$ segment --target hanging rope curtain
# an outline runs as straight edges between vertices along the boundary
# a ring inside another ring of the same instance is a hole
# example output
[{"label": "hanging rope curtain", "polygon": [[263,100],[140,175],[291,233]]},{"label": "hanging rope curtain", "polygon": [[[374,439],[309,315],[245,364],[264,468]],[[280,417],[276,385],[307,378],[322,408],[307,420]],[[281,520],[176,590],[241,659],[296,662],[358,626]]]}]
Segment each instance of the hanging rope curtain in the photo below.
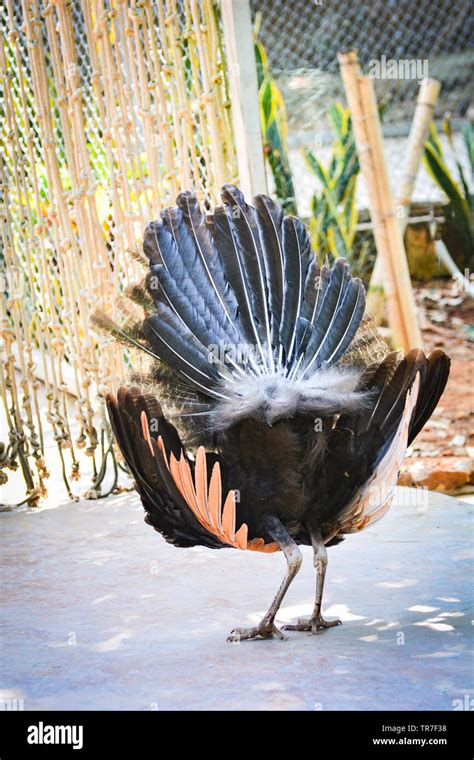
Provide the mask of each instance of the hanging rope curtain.
[{"label": "hanging rope curtain", "polygon": [[[6,482],[8,471],[21,467],[25,483],[24,501],[34,507],[46,493],[48,469],[45,441],[52,432],[59,452],[66,489],[71,498],[84,461],[90,473],[91,496],[99,496],[109,460],[117,473],[103,402],[104,395],[124,378],[126,358],[121,347],[92,330],[90,316],[98,309],[112,314],[119,293],[138,276],[137,254],[145,225],[184,188],[194,188],[204,206],[216,202],[221,184],[237,180],[218,11],[212,0],[50,0],[8,0],[1,12],[0,80],[2,117],[1,132],[1,219],[3,250],[0,254],[0,395],[8,431],[0,433],[0,485]],[[75,396],[75,413],[80,435],[72,437],[69,396]],[[47,409],[44,415],[38,396],[44,387]]]}]

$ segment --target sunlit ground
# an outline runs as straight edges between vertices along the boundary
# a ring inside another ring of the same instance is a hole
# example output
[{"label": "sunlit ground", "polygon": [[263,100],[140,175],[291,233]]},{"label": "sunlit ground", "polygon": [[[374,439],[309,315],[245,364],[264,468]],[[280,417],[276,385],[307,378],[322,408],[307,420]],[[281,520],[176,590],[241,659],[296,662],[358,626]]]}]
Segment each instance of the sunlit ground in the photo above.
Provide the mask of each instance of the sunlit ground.
[{"label": "sunlit ground", "polygon": [[[343,625],[315,636],[290,631],[288,641],[256,641],[228,644],[225,637],[233,627],[257,623],[274,595],[284,573],[284,558],[232,550],[174,549],[143,522],[143,511],[135,493],[125,493],[102,502],[86,501],[38,511],[23,510],[1,514],[4,540],[5,624],[2,685],[4,698],[23,700],[24,709],[246,709],[453,709],[472,693],[472,667],[469,650],[472,639],[472,506],[439,494],[430,494],[424,504],[412,490],[399,489],[397,503],[384,519],[366,531],[329,550],[329,565],[324,607],[326,618],[341,617]],[[312,612],[314,581],[311,551],[305,547],[303,565],[286,598],[277,620],[280,625]]]}]

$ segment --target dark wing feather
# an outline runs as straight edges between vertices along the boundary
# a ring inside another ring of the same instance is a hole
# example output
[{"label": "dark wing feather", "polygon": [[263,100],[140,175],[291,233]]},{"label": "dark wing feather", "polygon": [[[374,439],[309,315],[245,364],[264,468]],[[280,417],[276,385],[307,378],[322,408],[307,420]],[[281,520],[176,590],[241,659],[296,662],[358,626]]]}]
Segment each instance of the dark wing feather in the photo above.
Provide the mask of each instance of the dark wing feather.
[{"label": "dark wing feather", "polygon": [[[410,424],[411,435],[417,426],[417,410],[427,409],[426,396],[430,396],[429,407],[434,409],[443,389],[442,384],[431,384],[428,368],[430,362],[420,350],[415,349],[397,363],[396,354],[388,354],[376,370],[366,374],[365,388],[374,392],[372,406],[361,414],[340,416],[329,437],[327,454],[324,463],[325,499],[321,501],[320,509],[324,520],[334,519],[364,485],[385,456],[399,427],[405,408],[407,396],[418,374],[421,379],[417,400]],[[433,365],[446,365],[443,353],[439,358],[430,359]]]},{"label": "dark wing feather", "polygon": [[184,547],[198,545],[214,548],[232,547],[243,549],[271,552],[279,550],[278,544],[268,543],[258,535],[249,541],[249,527],[241,521],[241,508],[234,490],[228,490],[226,467],[218,453],[206,453],[201,446],[193,460],[188,457],[176,429],[166,420],[156,399],[142,394],[138,388],[120,388],[116,398],[110,393],[107,397],[107,405],[114,434],[133,476],[144,507],[147,513],[146,521],[162,534],[168,542]]},{"label": "dark wing feather", "polygon": [[442,350],[435,350],[430,355],[428,359],[426,377],[421,387],[418,401],[415,410],[413,423],[410,430],[409,439],[410,444],[421,430],[431,416],[444,390],[448,379],[450,367],[450,359]]},{"label": "dark wing feather", "polygon": [[397,367],[400,362],[400,357],[397,351],[393,351],[386,355],[381,363],[374,363],[369,366],[362,372],[358,383],[357,390],[367,390],[371,387],[380,389],[380,391],[391,378]]},{"label": "dark wing feather", "polygon": [[141,395],[140,390],[120,388],[116,399],[111,393],[107,397],[107,406],[114,435],[133,476],[143,505],[147,513],[146,521],[162,534],[167,542],[182,547],[201,545],[211,548],[220,548],[224,545],[205,530],[190,510],[175,485],[165,464],[160,449],[156,445],[152,457],[149,445],[144,439],[139,421],[141,412],[145,411],[150,427],[153,431],[152,421],[158,417],[160,433],[170,450],[177,453],[178,442],[181,449],[178,433],[166,422],[156,401],[151,406],[148,398]]}]

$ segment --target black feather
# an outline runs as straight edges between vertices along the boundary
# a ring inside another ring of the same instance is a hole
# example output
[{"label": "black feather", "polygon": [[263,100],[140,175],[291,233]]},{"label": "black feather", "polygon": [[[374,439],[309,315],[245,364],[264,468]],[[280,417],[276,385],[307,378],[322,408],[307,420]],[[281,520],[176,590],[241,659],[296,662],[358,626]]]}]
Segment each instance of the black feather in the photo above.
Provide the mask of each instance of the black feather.
[{"label": "black feather", "polygon": [[341,415],[330,435],[324,467],[325,487],[325,501],[320,504],[320,520],[331,520],[340,515],[361,486],[363,486],[387,453],[402,418],[408,393],[412,386],[418,372],[422,370],[426,360],[422,351],[414,350],[400,361],[393,375],[384,382],[381,389],[378,385],[384,374],[390,375],[388,368],[394,362],[389,355],[381,365],[381,372],[377,379],[375,374],[371,386],[376,393],[372,407],[358,414],[352,415]]},{"label": "black feather", "polygon": [[349,273],[347,263],[342,259],[338,259],[335,263],[330,272],[329,282],[325,290],[323,299],[315,320],[315,327],[307,346],[304,363],[305,373],[311,368],[317,368],[316,361],[321,347],[329,331],[333,330],[341,336],[346,328],[346,323],[341,320],[341,308],[346,290],[352,279]]},{"label": "black feather", "polygon": [[320,268],[314,258],[310,264],[306,278],[302,310],[297,325],[297,347],[296,351],[299,356],[298,362],[301,362],[302,358],[301,354],[305,352],[311,337],[314,333],[315,327],[328,285],[330,276],[330,268],[326,265]]},{"label": "black feather", "polygon": [[365,292],[363,284],[360,280],[353,279],[347,286],[339,311],[336,329],[329,329],[320,345],[318,358],[315,363],[317,367],[324,363],[335,364],[343,355],[349,346],[359,326],[365,310]]},{"label": "black feather", "polygon": [[222,198],[231,230],[237,254],[241,262],[251,299],[253,317],[259,328],[259,336],[262,344],[271,347],[270,320],[268,306],[268,295],[263,254],[256,218],[256,211],[246,203],[242,193],[232,185],[225,185],[222,190]]},{"label": "black feather", "polygon": [[202,262],[213,290],[217,298],[225,312],[231,328],[229,334],[238,334],[238,305],[235,295],[226,279],[222,263],[213,241],[211,233],[205,217],[201,212],[197,199],[193,193],[188,192],[179,194],[177,203],[182,212],[184,220],[194,240],[196,251]]},{"label": "black feather", "polygon": [[181,209],[173,207],[162,212],[163,221],[174,242],[174,249],[167,247],[166,251],[171,258],[165,262],[178,287],[185,288],[191,293],[191,283],[193,292],[192,299],[196,298],[199,294],[199,303],[195,304],[202,314],[203,303],[207,312],[211,312],[214,318],[221,326],[222,330],[231,340],[235,340],[236,332],[229,320],[223,305],[215,296],[215,291],[210,281],[208,272],[201,257],[196,248],[195,240],[183,218]]},{"label": "black feather", "polygon": [[411,443],[421,430],[432,414],[445,387],[448,379],[450,366],[450,359],[444,352],[437,350],[429,355],[427,367],[427,376],[425,382],[421,387],[418,401],[415,410],[413,422],[410,430],[409,443]]},{"label": "black feather", "polygon": [[146,227],[144,234],[143,250],[149,261],[150,265],[163,263],[163,259],[161,254],[158,233],[158,229],[164,226],[160,220],[150,222]]},{"label": "black feather", "polygon": [[157,303],[157,314],[146,318],[142,327],[143,334],[149,342],[154,350],[171,368],[190,380],[199,390],[215,397],[221,395],[212,390],[212,386],[216,384],[220,378],[216,365],[210,361],[209,353],[180,320],[174,312],[165,304]]},{"label": "black feather", "polygon": [[280,341],[285,351],[286,362],[290,363],[294,351],[296,336],[296,326],[303,304],[304,291],[309,268],[311,263],[314,259],[306,229],[302,222],[294,217],[288,216],[283,220],[282,241],[284,260],[284,280],[285,280],[280,331]]},{"label": "black feather", "polygon": [[282,313],[284,286],[284,260],[282,234],[283,213],[281,208],[276,205],[267,195],[257,195],[254,200],[257,213],[256,220],[262,247],[268,293],[268,304],[271,314],[271,334],[272,344],[275,348],[279,342],[280,329]]},{"label": "black feather", "polygon": [[210,223],[222,263],[226,278],[234,291],[239,307],[239,322],[245,339],[252,345],[261,346],[260,331],[259,326],[253,318],[252,303],[251,295],[243,264],[237,251],[232,231],[228,217],[223,207],[218,206],[214,210],[214,214]]},{"label": "black feather", "polygon": [[178,285],[175,277],[162,265],[155,265],[150,268],[147,278],[147,287],[156,302],[161,302],[169,305],[177,314],[195,337],[207,348],[212,344],[224,343],[228,342],[228,335],[221,323],[217,321],[208,307],[208,303],[203,297],[192,279],[186,276]]}]

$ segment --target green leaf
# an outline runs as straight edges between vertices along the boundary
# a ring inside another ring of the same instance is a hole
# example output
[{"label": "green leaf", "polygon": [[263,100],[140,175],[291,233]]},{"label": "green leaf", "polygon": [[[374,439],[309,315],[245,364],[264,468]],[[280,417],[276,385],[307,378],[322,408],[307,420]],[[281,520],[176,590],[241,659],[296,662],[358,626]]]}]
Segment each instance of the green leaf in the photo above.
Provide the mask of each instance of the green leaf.
[{"label": "green leaf", "polygon": [[327,117],[331,128],[333,132],[337,137],[342,135],[343,120],[344,110],[341,104],[337,103],[330,106],[327,112]]},{"label": "green leaf", "polygon": [[442,156],[442,149],[438,134],[436,128],[435,124],[432,122],[430,126],[428,141],[427,141],[440,156]]},{"label": "green leaf", "polygon": [[254,46],[257,68],[259,88],[259,104],[261,129],[265,151],[265,158],[269,165],[274,181],[277,196],[282,205],[285,212],[297,215],[294,189],[286,142],[288,125],[284,99],[280,89],[270,73],[265,49],[262,42],[258,40],[258,23],[256,23],[254,35]]},{"label": "green leaf", "polygon": [[473,130],[471,124],[468,123],[463,127],[462,132],[465,147],[468,157],[470,163],[471,171],[471,175],[474,175],[474,135]]},{"label": "green leaf", "polygon": [[427,142],[425,146],[425,151],[424,156],[426,165],[429,172],[444,192],[447,197],[455,203],[459,204],[460,208],[464,209],[464,213],[468,212],[467,202],[463,196],[459,185],[453,178],[442,157],[442,154],[433,147],[432,143]]},{"label": "green leaf", "polygon": [[267,78],[265,78],[260,88],[259,94],[261,121],[262,131],[265,137],[267,131],[273,120],[275,112],[275,106],[272,97],[271,81]]},{"label": "green leaf", "polygon": [[346,243],[346,230],[344,216],[338,209],[334,193],[329,187],[325,186],[323,189],[323,193],[329,209],[331,217],[331,222],[336,226],[338,231]]},{"label": "green leaf", "polygon": [[329,249],[334,258],[337,258],[341,257],[346,258],[349,252],[342,234],[337,224],[333,224],[328,228],[327,240]]},{"label": "green leaf", "polygon": [[328,186],[329,184],[329,176],[324,167],[317,157],[312,153],[310,149],[306,148],[303,150],[303,154],[308,167],[313,173],[322,183],[323,185]]},{"label": "green leaf", "polygon": [[[307,166],[321,184],[321,189],[314,194],[311,203],[312,218],[310,224],[313,244],[318,245],[317,259],[321,262],[326,256],[330,260],[343,256],[349,259],[354,269],[360,272],[359,263],[359,252],[355,252],[352,248],[356,237],[358,216],[356,201],[356,185],[359,172],[359,164],[352,129],[349,111],[339,103],[335,103],[328,109],[327,118],[334,136],[329,163],[325,166],[311,150],[305,149],[303,153]],[[366,257],[366,248],[362,252]]]},{"label": "green leaf", "polygon": [[464,245],[466,261],[468,261],[474,249],[474,222],[468,198],[464,197],[460,186],[452,176],[441,155],[433,146],[432,142],[427,142],[425,146],[424,162],[429,172],[443,191],[450,201],[449,210],[452,215],[453,220],[464,240],[463,247]]}]

